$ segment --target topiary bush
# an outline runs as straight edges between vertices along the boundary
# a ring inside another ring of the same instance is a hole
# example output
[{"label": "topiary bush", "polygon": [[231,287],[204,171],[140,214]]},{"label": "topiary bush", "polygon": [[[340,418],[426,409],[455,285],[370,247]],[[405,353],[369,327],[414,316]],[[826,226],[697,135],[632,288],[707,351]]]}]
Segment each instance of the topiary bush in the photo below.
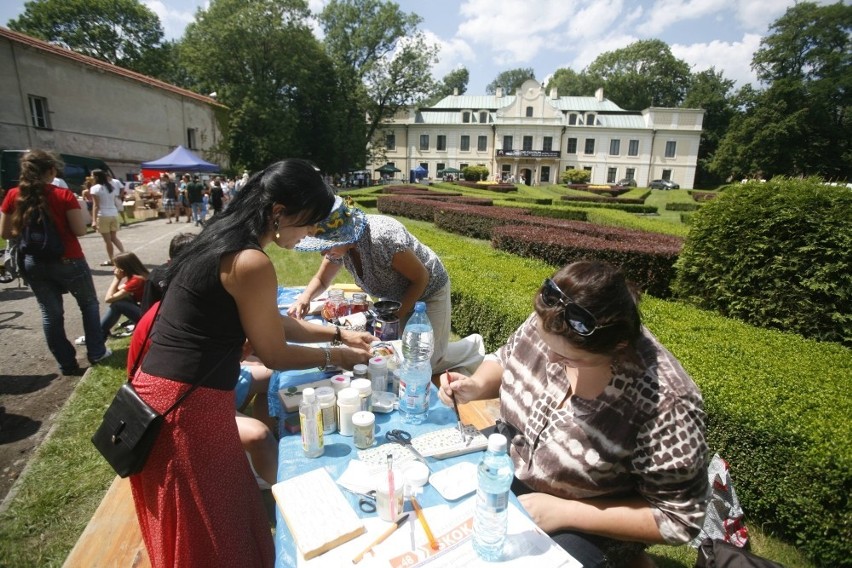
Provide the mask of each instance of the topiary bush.
[{"label": "topiary bush", "polygon": [[852,236],[852,193],[846,188],[825,185],[815,178],[805,179],[774,178],[767,183],[732,186],[717,198],[708,202],[692,216],[690,231],[676,266],[677,275],[672,287],[676,296],[704,308],[760,326],[798,333],[806,337],[852,345]]}]

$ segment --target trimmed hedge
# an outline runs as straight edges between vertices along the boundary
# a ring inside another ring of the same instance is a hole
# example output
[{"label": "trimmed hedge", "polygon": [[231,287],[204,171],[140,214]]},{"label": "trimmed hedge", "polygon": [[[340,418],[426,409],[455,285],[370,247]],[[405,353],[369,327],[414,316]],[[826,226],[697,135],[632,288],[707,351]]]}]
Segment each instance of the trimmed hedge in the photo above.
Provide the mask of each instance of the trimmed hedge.
[{"label": "trimmed hedge", "polygon": [[700,205],[696,203],[684,203],[677,202],[673,203],[666,203],[666,210],[671,211],[695,211],[699,209]]},{"label": "trimmed hedge", "polygon": [[[708,440],[711,452],[719,452],[730,464],[747,523],[754,523],[796,545],[820,566],[852,566],[852,517],[848,501],[852,480],[852,407],[847,382],[852,373],[852,351],[835,344],[819,343],[791,334],[761,329],[686,305],[647,297],[642,302],[643,321],[676,356],[702,390],[708,419]],[[557,267],[492,249],[488,244],[447,234],[423,223],[406,221],[411,231],[441,257],[452,279],[453,329],[459,334],[481,333],[489,350],[498,348],[532,311],[533,293]]]},{"label": "trimmed hedge", "polygon": [[692,227],[678,263],[678,275],[673,287],[676,294],[698,306],[763,327],[792,331],[814,339],[833,341],[852,347],[852,246],[852,193],[844,187],[826,186],[817,179],[801,180],[774,178],[766,183],[752,183],[731,186],[719,197],[706,203],[691,219]]},{"label": "trimmed hedge", "polygon": [[638,204],[639,205],[645,204],[643,199],[623,198],[618,198],[607,196],[586,196],[564,195],[559,198],[564,201],[576,202],[605,203]]}]

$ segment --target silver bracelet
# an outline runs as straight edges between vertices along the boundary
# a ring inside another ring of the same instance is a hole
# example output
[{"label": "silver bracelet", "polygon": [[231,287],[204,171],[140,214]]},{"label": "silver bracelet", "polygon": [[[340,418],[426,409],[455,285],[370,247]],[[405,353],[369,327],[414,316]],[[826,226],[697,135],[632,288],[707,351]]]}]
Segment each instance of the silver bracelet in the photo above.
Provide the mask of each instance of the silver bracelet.
[{"label": "silver bracelet", "polygon": [[325,362],[324,366],[319,369],[323,370],[331,365],[331,353],[329,347],[322,346],[321,348],[325,356]]}]

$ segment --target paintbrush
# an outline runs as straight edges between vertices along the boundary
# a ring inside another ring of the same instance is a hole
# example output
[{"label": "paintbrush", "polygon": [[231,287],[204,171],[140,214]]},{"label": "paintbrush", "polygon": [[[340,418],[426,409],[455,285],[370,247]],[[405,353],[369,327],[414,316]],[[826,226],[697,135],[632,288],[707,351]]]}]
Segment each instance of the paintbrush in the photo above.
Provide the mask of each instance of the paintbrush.
[{"label": "paintbrush", "polygon": [[[467,443],[467,435],[462,421],[460,415],[456,398],[454,393],[451,395],[452,399],[455,413],[457,417],[457,424],[458,430],[464,442]],[[446,377],[449,386],[450,382],[451,382],[449,372],[446,372]]]}]

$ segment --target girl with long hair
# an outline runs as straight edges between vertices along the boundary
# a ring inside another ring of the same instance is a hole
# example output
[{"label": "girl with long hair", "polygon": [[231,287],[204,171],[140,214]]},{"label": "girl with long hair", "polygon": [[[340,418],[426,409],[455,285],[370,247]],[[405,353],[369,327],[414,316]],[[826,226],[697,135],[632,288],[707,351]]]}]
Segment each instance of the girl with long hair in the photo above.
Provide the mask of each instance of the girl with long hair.
[{"label": "girl with long hair", "polygon": [[76,197],[70,190],[52,186],[52,180],[63,165],[54,153],[35,149],[21,155],[19,186],[9,191],[0,207],[0,235],[6,239],[17,239],[33,216],[45,216],[55,227],[64,249],[60,258],[45,258],[29,254],[24,257],[21,265],[25,279],[33,291],[42,313],[42,324],[47,343],[63,374],[70,375],[83,374],[77,361],[75,348],[67,338],[64,326],[63,293],[70,292],[78,304],[82,317],[89,362],[94,364],[110,356],[112,352],[106,347],[100,325],[98,301],[91,272],[77,237],[86,235],[85,219]]},{"label": "girl with long hair", "polygon": [[96,184],[89,190],[93,200],[93,207],[92,212],[93,224],[101,235],[105,243],[108,256],[108,260],[101,263],[101,266],[113,266],[114,248],[117,248],[119,252],[124,252],[124,247],[117,235],[119,224],[118,218],[119,214],[115,198],[119,193],[111,183],[107,172],[97,169],[92,171]]},{"label": "girl with long hair", "polygon": [[122,314],[135,325],[142,316],[141,303],[147,278],[149,274],[148,270],[133,252],[120,253],[114,257],[114,278],[109,287],[104,298],[107,309],[101,320],[101,325],[104,337],[108,337],[112,328],[117,322]]},{"label": "girl with long hair", "polygon": [[167,418],[143,471],[131,477],[135,506],[152,566],[273,566],[274,546],[259,491],[245,455],[234,418],[235,389],[244,342],[248,338],[257,357],[270,369],[301,369],[334,365],[345,368],[368,361],[371,334],[342,330],[343,347],[310,347],[287,342],[333,342],[337,328],[281,317],[277,307],[278,284],[274,266],[263,249],[271,244],[290,250],[330,212],[335,197],[311,164],[300,159],[282,160],[255,174],[223,213],[214,217],[198,236],[184,248],[168,266],[165,292],[150,337],[150,347],[132,382],[142,399],[162,413],[194,384],[202,383]]}]

